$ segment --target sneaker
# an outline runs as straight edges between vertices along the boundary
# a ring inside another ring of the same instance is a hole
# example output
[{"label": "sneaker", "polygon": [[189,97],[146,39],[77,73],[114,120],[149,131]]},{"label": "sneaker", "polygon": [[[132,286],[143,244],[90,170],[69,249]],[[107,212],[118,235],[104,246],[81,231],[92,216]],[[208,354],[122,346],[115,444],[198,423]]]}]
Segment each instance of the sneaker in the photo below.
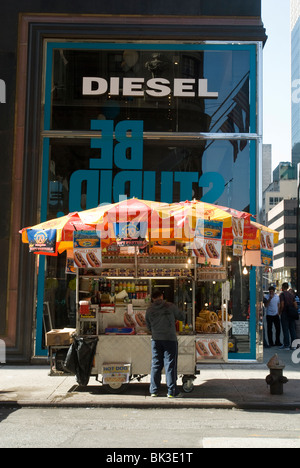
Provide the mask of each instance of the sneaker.
[{"label": "sneaker", "polygon": [[167,397],[170,398],[180,398],[184,395],[181,393],[177,393],[176,395],[172,395],[168,394]]},{"label": "sneaker", "polygon": [[154,397],[158,397],[158,394],[157,393],[153,393],[152,392],[151,397],[156,398]]},{"label": "sneaker", "polygon": [[289,351],[290,349],[289,345],[288,347],[287,347],[283,345],[278,348],[280,349]]}]

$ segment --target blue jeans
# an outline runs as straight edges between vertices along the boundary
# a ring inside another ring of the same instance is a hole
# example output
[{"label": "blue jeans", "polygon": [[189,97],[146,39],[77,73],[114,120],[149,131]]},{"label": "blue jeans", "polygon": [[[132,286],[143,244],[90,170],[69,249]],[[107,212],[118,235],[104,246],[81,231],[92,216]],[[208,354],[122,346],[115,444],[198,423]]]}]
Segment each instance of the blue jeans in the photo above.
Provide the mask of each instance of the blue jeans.
[{"label": "blue jeans", "polygon": [[283,312],[281,316],[281,322],[284,338],[284,346],[286,347],[290,347],[288,346],[292,345],[293,341],[297,339],[296,329],[296,325],[295,320],[288,317],[286,313],[287,312]]},{"label": "blue jeans", "polygon": [[178,345],[177,341],[152,340],[152,361],[151,376],[150,393],[153,394],[157,393],[159,389],[161,381],[161,376],[163,368],[165,368],[166,380],[169,395],[176,395],[177,391],[176,383],[177,379],[177,367],[178,349]]}]

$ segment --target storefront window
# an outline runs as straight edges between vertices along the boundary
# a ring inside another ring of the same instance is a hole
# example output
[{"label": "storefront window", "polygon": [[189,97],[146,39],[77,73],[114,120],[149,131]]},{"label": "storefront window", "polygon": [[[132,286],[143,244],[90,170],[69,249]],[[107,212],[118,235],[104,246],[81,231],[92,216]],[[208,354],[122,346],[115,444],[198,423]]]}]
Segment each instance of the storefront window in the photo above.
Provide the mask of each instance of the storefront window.
[{"label": "storefront window", "polygon": [[51,139],[49,146],[49,178],[47,219],[69,212],[92,208],[101,203],[118,202],[120,196],[134,197],[150,200],[158,200],[171,203],[194,198],[224,206],[233,206],[240,211],[249,211],[250,199],[250,190],[245,190],[250,184],[250,146],[249,142],[235,154],[235,142],[239,150],[240,142],[211,140],[187,142],[146,140],[143,145],[143,157],[138,168],[131,170],[123,170],[112,161],[111,168],[103,169],[93,169],[99,159],[99,150],[92,148],[90,139],[71,139]]},{"label": "storefront window", "polygon": [[250,49],[219,50],[215,47],[208,50],[197,50],[193,47],[183,51],[180,46],[162,50],[154,46],[146,49],[124,49],[114,44],[108,51],[109,45],[102,45],[102,50],[72,50],[63,48],[53,49],[53,84],[51,106],[51,120],[50,129],[55,130],[90,130],[91,119],[114,120],[114,124],[126,120],[143,120],[145,132],[201,132],[248,133],[250,129],[249,83],[250,79]]},{"label": "storefront window", "polygon": [[[94,207],[102,203],[118,202],[120,197],[134,197],[158,201],[173,202],[196,199],[256,214],[256,142],[252,140],[256,130],[256,44],[119,44],[78,42],[48,43],[47,47],[43,141],[43,162],[41,188],[41,216],[43,220]],[[73,276],[65,273],[66,254],[56,257],[42,258],[39,271],[37,354],[44,354],[42,319],[45,303],[49,306],[53,327],[74,326],[74,293]],[[250,322],[250,310],[255,313],[255,297],[249,293],[251,278],[242,275],[239,261],[234,259],[230,268],[232,292],[231,311],[236,322]],[[255,329],[249,325],[246,337],[239,337],[234,344],[234,352],[247,355],[255,353]],[[220,284],[210,285],[202,297],[217,308],[220,291]],[[237,333],[242,331],[236,324]]]}]

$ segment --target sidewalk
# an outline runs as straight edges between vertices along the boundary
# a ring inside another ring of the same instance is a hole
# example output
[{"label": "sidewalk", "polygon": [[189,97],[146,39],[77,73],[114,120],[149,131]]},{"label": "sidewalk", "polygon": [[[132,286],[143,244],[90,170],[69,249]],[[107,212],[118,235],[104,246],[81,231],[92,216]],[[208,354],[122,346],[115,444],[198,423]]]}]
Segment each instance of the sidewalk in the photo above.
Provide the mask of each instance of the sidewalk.
[{"label": "sidewalk", "polygon": [[[78,387],[74,376],[49,377],[49,366],[22,366],[0,365],[0,406],[36,406],[85,407],[89,406],[98,407],[145,407],[218,408],[265,409],[300,410],[300,364],[293,364],[290,351],[281,351],[276,348],[264,349],[264,364],[258,364],[253,363],[214,365],[203,365],[200,374],[194,382],[194,390],[190,393],[184,393],[181,399],[166,399],[166,387],[162,385],[161,396],[152,399],[149,394],[149,376],[139,382],[133,381],[129,386],[125,394],[106,394],[101,384],[92,377],[87,387]],[[284,387],[284,395],[271,395],[265,379],[269,372],[266,364],[275,353],[287,364],[282,374],[290,380]]]}]

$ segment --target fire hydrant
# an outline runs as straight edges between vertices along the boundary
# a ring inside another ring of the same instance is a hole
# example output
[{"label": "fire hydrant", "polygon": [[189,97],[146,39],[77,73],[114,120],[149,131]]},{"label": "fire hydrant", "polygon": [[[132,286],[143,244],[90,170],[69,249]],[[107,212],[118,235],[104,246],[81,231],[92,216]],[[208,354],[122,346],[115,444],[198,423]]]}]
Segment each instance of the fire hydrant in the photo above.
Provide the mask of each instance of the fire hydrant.
[{"label": "fire hydrant", "polygon": [[276,353],[270,360],[267,365],[270,370],[270,374],[266,378],[266,382],[270,387],[270,393],[273,395],[283,395],[283,384],[287,383],[288,379],[283,376],[283,370],[285,367],[285,363],[279,359]]}]

